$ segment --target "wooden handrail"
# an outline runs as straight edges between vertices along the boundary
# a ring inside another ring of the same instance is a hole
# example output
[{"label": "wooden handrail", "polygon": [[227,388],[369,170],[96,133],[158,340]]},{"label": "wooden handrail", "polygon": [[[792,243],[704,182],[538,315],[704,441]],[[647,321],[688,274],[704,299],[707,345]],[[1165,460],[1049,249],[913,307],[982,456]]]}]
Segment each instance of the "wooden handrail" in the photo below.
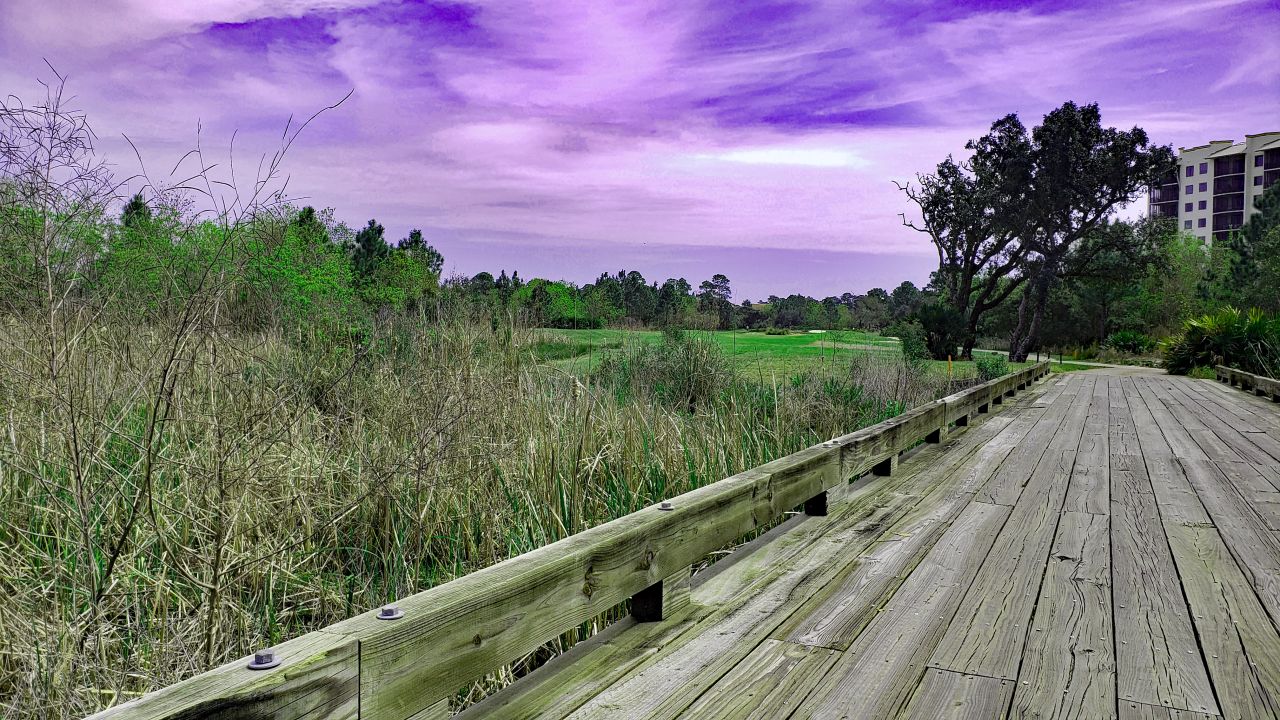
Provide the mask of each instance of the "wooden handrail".
[{"label": "wooden handrail", "polygon": [[246,668],[252,658],[240,659],[93,716],[120,720],[229,718],[420,720],[448,716],[448,700],[462,687],[631,597],[637,619],[659,619],[686,595],[690,565],[799,506],[812,514],[824,514],[826,492],[867,472],[890,473],[899,454],[919,442],[940,442],[952,424],[961,426],[1049,372],[1048,362],[1042,362],[910,410],[896,417],[743,472],[403,599],[398,604],[404,616],[382,621],[375,610],[288,641],[272,649],[280,665],[259,671]]},{"label": "wooden handrail", "polygon": [[1280,403],[1280,380],[1250,373],[1223,365],[1217,365],[1215,369],[1218,380],[1233,386],[1237,386],[1244,390],[1252,390],[1256,395],[1268,397]]}]

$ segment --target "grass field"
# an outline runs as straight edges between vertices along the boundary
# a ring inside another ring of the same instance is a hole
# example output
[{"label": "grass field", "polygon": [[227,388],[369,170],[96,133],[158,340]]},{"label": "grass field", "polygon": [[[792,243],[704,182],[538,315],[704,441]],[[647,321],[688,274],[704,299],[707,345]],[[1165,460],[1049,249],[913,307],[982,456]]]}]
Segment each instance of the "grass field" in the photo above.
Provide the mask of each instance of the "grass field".
[{"label": "grass field", "polygon": [[[897,355],[901,348],[895,338],[859,331],[827,331],[820,333],[797,332],[786,335],[772,335],[756,332],[728,331],[697,331],[713,339],[734,362],[740,372],[749,376],[755,374],[763,377],[790,376],[796,373],[829,370],[844,370],[855,355],[871,353]],[[618,350],[632,343],[657,342],[661,337],[660,331],[609,329],[587,330],[539,329],[537,353],[542,360],[567,372],[579,374],[595,367],[608,352]],[[956,378],[976,375],[975,363],[955,361],[949,370]],[[948,371],[947,361],[933,361],[934,371],[945,375]],[[1012,368],[1023,367],[1013,363]]]}]

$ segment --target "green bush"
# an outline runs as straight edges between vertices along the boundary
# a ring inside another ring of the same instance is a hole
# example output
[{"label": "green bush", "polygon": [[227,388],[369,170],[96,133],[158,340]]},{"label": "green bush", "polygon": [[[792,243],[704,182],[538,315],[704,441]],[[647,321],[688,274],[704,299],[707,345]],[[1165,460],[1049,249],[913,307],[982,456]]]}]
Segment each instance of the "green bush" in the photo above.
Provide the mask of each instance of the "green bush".
[{"label": "green bush", "polygon": [[1005,356],[993,354],[975,354],[974,361],[979,377],[982,381],[987,381],[1000,377],[1009,373],[1009,365]]},{"label": "green bush", "polygon": [[719,345],[710,337],[689,334],[673,329],[664,332],[662,341],[656,344],[640,343],[620,351],[607,354],[594,374],[604,384],[612,387],[620,401],[651,396],[664,405],[693,412],[709,406],[722,397],[732,387],[735,377],[733,370]]},{"label": "green bush", "polygon": [[1103,344],[1104,349],[1136,355],[1144,354],[1152,350],[1155,346],[1155,342],[1147,335],[1138,331],[1125,330],[1115,332],[1108,336]]},{"label": "green bush", "polygon": [[768,335],[783,336],[789,334],[789,330],[785,328],[770,327],[765,330],[765,334]]},{"label": "green bush", "polygon": [[910,362],[920,362],[930,359],[930,354],[926,332],[919,322],[913,321],[909,322],[898,322],[886,330],[889,334],[899,339],[904,358]]},{"label": "green bush", "polygon": [[1225,365],[1249,372],[1274,377],[1280,374],[1280,318],[1255,308],[1244,312],[1232,307],[1225,307],[1215,313],[1192,319],[1185,323],[1182,335],[1168,345],[1164,353],[1166,370],[1174,374],[1188,374],[1195,368]]},{"label": "green bush", "polygon": [[963,339],[965,328],[965,322],[963,316],[947,304],[933,303],[921,307],[917,315],[918,322],[925,332],[927,348],[930,356],[936,360],[946,360],[954,357],[958,354],[957,350]]}]

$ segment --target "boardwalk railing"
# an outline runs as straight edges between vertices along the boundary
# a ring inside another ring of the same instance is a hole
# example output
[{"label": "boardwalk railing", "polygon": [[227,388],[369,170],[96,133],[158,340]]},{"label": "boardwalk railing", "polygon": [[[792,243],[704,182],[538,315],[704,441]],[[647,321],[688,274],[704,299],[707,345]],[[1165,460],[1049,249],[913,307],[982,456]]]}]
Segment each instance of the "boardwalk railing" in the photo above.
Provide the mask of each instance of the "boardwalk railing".
[{"label": "boardwalk railing", "polygon": [[[952,425],[960,427],[1048,373],[1048,363],[1040,363],[913,409],[897,417],[789,455],[401,600],[393,612],[372,611],[273,647],[270,657],[243,658],[94,716],[118,719],[232,718],[418,720],[448,716],[450,699],[459,689],[628,599],[637,621],[659,620],[688,600],[690,565],[799,506],[813,516],[826,514],[826,492],[868,472],[892,474],[899,454],[920,442],[940,442]],[[255,671],[250,664],[270,666]]]},{"label": "boardwalk railing", "polygon": [[1217,380],[1233,386],[1237,386],[1244,390],[1250,390],[1259,396],[1269,397],[1275,401],[1280,402],[1280,380],[1253,374],[1225,366],[1219,365],[1216,368]]}]

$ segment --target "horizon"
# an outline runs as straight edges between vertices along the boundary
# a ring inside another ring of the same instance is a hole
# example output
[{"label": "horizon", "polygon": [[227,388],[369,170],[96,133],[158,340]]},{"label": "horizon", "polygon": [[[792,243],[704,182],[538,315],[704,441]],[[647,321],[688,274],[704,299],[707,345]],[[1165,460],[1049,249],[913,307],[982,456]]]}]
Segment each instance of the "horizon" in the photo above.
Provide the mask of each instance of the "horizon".
[{"label": "horizon", "polygon": [[[300,136],[284,165],[298,203],[330,208],[355,230],[376,217],[393,243],[417,226],[445,257],[445,275],[505,271],[584,284],[604,273],[636,269],[650,281],[685,276],[694,286],[718,272],[729,276],[736,301],[799,293],[819,298],[910,281],[921,287],[937,263],[928,238],[901,225],[898,215],[912,210],[892,181],[914,180],[1009,112],[1030,127],[1064,101],[1099,102],[1105,125],[1145,128],[1154,144],[1179,147],[1280,129],[1280,10],[1269,2],[1091,3],[851,5],[816,2],[770,2],[746,8],[657,2],[582,8],[573,3],[425,3],[366,0],[228,0],[149,7],[141,0],[63,2],[55,9],[36,0],[17,0],[0,9],[0,77],[8,92],[33,104],[48,63],[68,77],[68,90],[98,132],[101,153],[125,175],[138,171],[127,134],[150,169],[170,168],[197,138],[221,158],[235,133],[237,163],[248,164],[277,147],[282,129],[353,92],[341,106],[323,114]],[[1234,28],[1230,47],[1219,41],[1224,26]]]}]

